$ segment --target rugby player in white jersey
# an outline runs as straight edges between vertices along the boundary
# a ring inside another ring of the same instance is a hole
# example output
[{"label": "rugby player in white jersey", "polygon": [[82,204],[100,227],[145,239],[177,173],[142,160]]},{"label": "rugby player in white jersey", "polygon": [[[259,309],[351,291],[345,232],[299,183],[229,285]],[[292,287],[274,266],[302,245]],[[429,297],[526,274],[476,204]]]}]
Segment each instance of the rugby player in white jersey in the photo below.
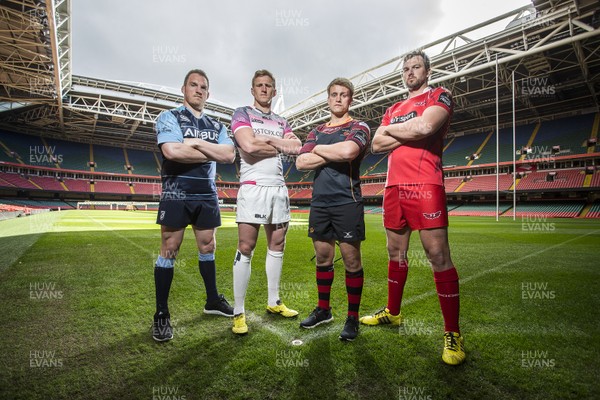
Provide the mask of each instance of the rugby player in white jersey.
[{"label": "rugby player in white jersey", "polygon": [[297,311],[288,309],[279,298],[279,286],[282,268],[286,234],[290,218],[289,197],[283,174],[283,166],[281,155],[297,155],[302,143],[293,132],[285,119],[271,111],[272,100],[276,95],[275,78],[268,70],[257,70],[252,80],[251,94],[254,98],[253,105],[237,108],[233,114],[231,127],[240,156],[240,187],[237,199],[238,247],[233,265],[234,307],[234,321],[232,331],[240,335],[248,332],[245,315],[245,298],[251,272],[251,262],[261,225],[264,226],[268,246],[265,264],[268,286],[268,297],[267,312],[289,318],[297,316]]}]

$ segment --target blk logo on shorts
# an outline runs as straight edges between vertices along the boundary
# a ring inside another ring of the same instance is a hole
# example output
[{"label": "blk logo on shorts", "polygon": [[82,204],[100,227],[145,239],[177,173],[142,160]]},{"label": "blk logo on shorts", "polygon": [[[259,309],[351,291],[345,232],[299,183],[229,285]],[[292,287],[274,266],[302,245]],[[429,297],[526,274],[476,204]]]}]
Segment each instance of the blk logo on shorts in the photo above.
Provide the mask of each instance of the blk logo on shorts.
[{"label": "blk logo on shorts", "polygon": [[259,218],[263,219],[266,218],[266,215],[259,214],[255,214],[254,216],[255,218]]},{"label": "blk logo on shorts", "polygon": [[436,211],[438,212],[430,213],[423,213],[423,215],[425,218],[430,220],[438,218],[441,216],[441,211]]}]

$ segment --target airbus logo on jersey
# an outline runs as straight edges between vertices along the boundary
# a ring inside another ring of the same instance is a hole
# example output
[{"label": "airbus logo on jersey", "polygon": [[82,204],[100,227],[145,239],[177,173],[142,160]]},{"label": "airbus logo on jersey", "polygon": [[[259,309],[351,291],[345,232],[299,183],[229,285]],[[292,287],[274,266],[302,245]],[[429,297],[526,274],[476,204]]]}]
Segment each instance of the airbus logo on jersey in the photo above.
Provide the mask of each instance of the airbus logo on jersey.
[{"label": "airbus logo on jersey", "polygon": [[394,117],[390,122],[390,124],[399,123],[403,123],[409,120],[418,116],[416,111],[413,111],[405,115],[401,116]]},{"label": "airbus logo on jersey", "polygon": [[197,129],[193,128],[187,128],[183,134],[184,138],[198,138],[207,141],[216,142],[217,140],[218,135],[216,131],[211,130],[205,131],[198,131]]},{"label": "airbus logo on jersey", "polygon": [[425,218],[430,220],[439,218],[441,215],[441,211],[436,211],[438,212],[430,213],[423,213],[423,215]]}]

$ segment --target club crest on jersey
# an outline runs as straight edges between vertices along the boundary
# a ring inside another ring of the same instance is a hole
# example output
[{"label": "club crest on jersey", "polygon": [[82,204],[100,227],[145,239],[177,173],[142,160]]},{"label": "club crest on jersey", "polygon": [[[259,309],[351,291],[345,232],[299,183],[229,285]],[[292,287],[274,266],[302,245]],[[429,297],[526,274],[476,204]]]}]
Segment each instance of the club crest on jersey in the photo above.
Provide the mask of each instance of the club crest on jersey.
[{"label": "club crest on jersey", "polygon": [[423,213],[423,216],[427,219],[431,220],[439,218],[441,215],[441,211],[436,211],[438,212],[430,213]]},{"label": "club crest on jersey", "polygon": [[220,123],[216,122],[217,121],[212,121],[213,127],[218,131],[220,131],[221,126]]},{"label": "club crest on jersey", "polygon": [[390,124],[399,123],[403,123],[413,118],[417,117],[417,112],[415,111],[414,111],[402,116],[397,116],[393,118],[390,122]]},{"label": "club crest on jersey", "polygon": [[442,92],[439,96],[437,101],[445,105],[449,108],[451,107],[452,103],[452,101],[449,94],[446,92]]}]

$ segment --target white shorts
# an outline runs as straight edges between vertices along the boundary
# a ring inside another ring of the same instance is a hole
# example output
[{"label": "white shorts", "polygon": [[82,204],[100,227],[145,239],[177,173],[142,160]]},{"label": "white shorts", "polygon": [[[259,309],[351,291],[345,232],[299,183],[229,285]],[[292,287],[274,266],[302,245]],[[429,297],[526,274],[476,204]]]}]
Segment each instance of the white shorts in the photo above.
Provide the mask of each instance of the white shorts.
[{"label": "white shorts", "polygon": [[260,186],[247,184],[243,184],[238,191],[236,221],[238,223],[263,224],[272,224],[285,223],[290,221],[290,209],[288,191],[287,186]]}]

